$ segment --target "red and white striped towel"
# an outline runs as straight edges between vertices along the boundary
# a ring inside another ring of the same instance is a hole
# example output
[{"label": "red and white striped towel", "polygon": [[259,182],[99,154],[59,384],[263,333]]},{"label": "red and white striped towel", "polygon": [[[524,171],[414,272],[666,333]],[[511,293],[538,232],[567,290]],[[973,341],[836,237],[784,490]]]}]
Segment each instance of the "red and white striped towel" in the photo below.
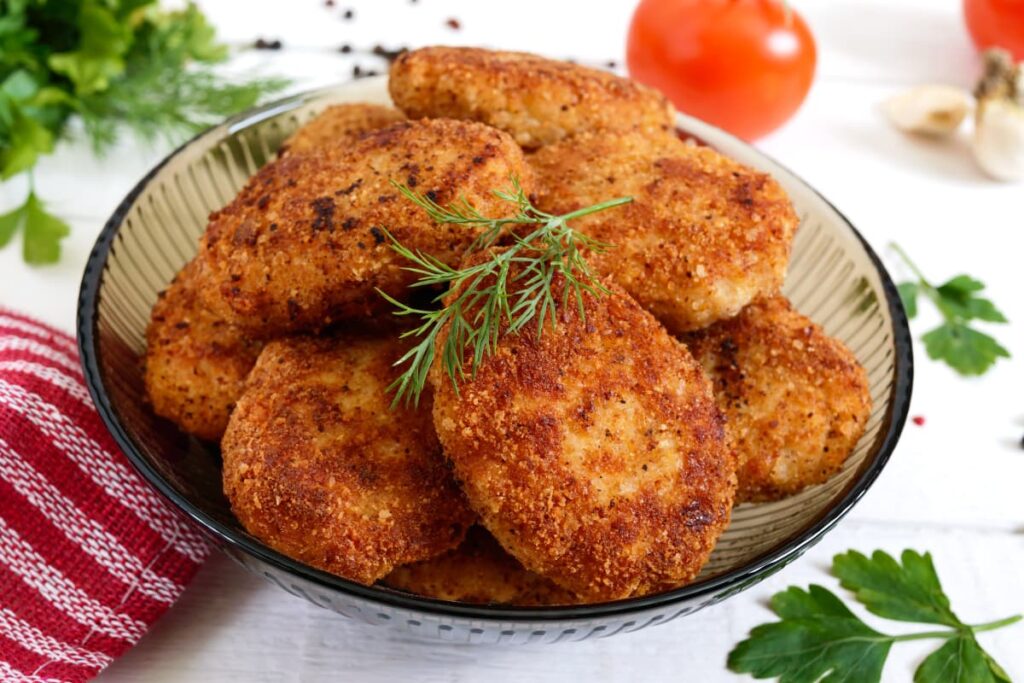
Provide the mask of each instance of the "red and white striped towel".
[{"label": "red and white striped towel", "polygon": [[90,679],[131,646],[177,598],[209,552],[203,537],[143,482],[114,443],[94,409],[83,381],[74,340],[66,335],[23,316],[0,308],[0,682],[84,681]]}]

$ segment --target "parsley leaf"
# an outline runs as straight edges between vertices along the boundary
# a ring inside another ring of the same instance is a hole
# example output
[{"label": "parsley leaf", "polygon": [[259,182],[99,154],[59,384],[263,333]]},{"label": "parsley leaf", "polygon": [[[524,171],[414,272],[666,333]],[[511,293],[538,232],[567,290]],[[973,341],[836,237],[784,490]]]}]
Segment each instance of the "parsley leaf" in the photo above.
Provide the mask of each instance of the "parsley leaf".
[{"label": "parsley leaf", "polygon": [[28,116],[17,105],[11,104],[12,122],[9,128],[12,142],[0,151],[0,177],[4,180],[32,168],[40,155],[46,154],[52,151],[54,143],[53,134],[36,120]]},{"label": "parsley leaf", "polygon": [[821,586],[812,585],[806,590],[793,586],[773,596],[770,607],[781,620],[755,627],[728,655],[727,666],[735,673],[748,673],[757,678],[777,678],[784,683],[803,683],[853,681],[872,683],[880,681],[884,663],[893,644],[908,640],[937,639],[944,642],[917,667],[914,683],[944,683],[951,680],[969,683],[1010,683],[1008,675],[980,645],[975,634],[1020,622],[1020,615],[978,625],[963,624],[951,609],[929,554],[906,550],[901,555],[902,564],[883,551],[876,551],[869,557],[854,550],[834,557],[832,571],[871,613],[891,619],[944,625],[946,629],[901,635],[888,635],[875,630],[862,621],[837,596]]},{"label": "parsley leaf", "polygon": [[0,178],[5,180],[34,166],[38,156],[51,152],[54,144],[54,134],[40,119],[40,103],[49,94],[40,90],[39,83],[27,70],[20,68],[6,75],[0,87],[0,129],[11,139],[8,145],[0,145]]},{"label": "parsley leaf", "polygon": [[60,240],[68,235],[70,231],[66,223],[54,215],[47,212],[43,204],[38,198],[35,193],[31,191],[24,207],[25,221],[23,239],[23,259],[30,264],[39,264],[54,263],[58,261],[61,253]]},{"label": "parsley leaf", "polygon": [[0,248],[9,243],[19,228],[23,228],[23,258],[27,263],[37,265],[58,262],[61,253],[60,240],[69,234],[69,228],[66,223],[46,210],[44,205],[33,191],[28,196],[24,204],[9,212],[0,216]]},{"label": "parsley leaf", "polygon": [[0,90],[9,97],[16,100],[26,100],[32,97],[38,90],[38,85],[33,77],[25,69],[19,69],[8,76],[0,86]]},{"label": "parsley leaf", "polygon": [[934,360],[942,360],[959,373],[966,376],[983,374],[999,357],[1010,358],[1010,353],[991,336],[960,323],[946,323],[922,336],[928,356]]},{"label": "parsley leaf", "polygon": [[108,89],[111,80],[122,74],[126,67],[124,57],[132,41],[132,29],[129,24],[121,22],[111,9],[105,7],[95,0],[84,0],[81,4],[77,20],[80,33],[78,50],[52,54],[47,63],[54,72],[67,76],[73,84],[76,95],[86,95]]},{"label": "parsley leaf", "polygon": [[[821,586],[811,585],[807,591],[794,586],[772,597],[771,608],[783,620],[755,627],[748,639],[740,643],[729,655],[727,664],[731,671],[749,673],[758,678],[779,678],[785,683],[814,683],[818,681],[837,681],[849,678],[867,683],[880,680],[882,668],[892,643],[891,637],[873,630],[846,608],[839,598]],[[847,674],[856,670],[855,678]]]},{"label": "parsley leaf", "polygon": [[7,245],[11,240],[17,230],[21,225],[24,215],[24,206],[19,206],[13,210],[0,216],[0,248]]},{"label": "parsley leaf", "polygon": [[957,627],[963,624],[951,610],[949,600],[943,592],[929,552],[922,555],[907,549],[901,554],[902,565],[891,556],[880,550],[875,551],[870,558],[856,551],[852,550],[834,557],[833,572],[843,587],[855,593],[857,599],[872,613],[885,618],[903,621],[940,624]]},{"label": "parsley leaf", "polygon": [[992,322],[1003,323],[1008,322],[1001,312],[997,310],[991,301],[974,295],[984,289],[984,284],[977,280],[966,275],[958,275],[945,283],[935,288],[940,297],[936,303],[944,313],[954,317],[959,317],[966,320],[975,319]]},{"label": "parsley leaf", "polygon": [[906,312],[908,319],[914,319],[917,314],[917,298],[919,291],[918,283],[913,282],[904,282],[897,285],[898,292]]},{"label": "parsley leaf", "polygon": [[962,681],[972,683],[1012,683],[1004,670],[982,649],[972,634],[964,634],[950,639],[921,663],[914,675],[914,683],[948,683],[952,681]]},{"label": "parsley leaf", "polygon": [[918,280],[900,283],[897,288],[908,317],[912,320],[918,313],[917,299],[922,295],[933,302],[943,318],[944,323],[922,336],[928,356],[934,360],[940,360],[962,375],[967,376],[984,374],[999,358],[1010,358],[1010,353],[991,336],[970,326],[971,320],[993,323],[1006,323],[1007,319],[991,300],[980,295],[986,286],[980,281],[965,274],[958,275],[938,286],[932,285],[898,245],[892,244],[893,248],[917,276]]}]

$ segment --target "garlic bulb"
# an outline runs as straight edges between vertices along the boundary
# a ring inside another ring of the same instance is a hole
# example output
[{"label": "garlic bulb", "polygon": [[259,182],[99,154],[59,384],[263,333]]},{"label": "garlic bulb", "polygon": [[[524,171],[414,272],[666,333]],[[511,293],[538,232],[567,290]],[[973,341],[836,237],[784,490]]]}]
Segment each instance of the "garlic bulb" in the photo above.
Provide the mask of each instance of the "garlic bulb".
[{"label": "garlic bulb", "polygon": [[891,98],[883,104],[883,108],[890,121],[899,129],[906,132],[936,137],[950,135],[958,128],[971,109],[972,99],[969,93],[956,87],[941,85],[924,85],[910,89]]},{"label": "garlic bulb", "polygon": [[983,170],[994,178],[1008,181],[1024,179],[1024,65],[1016,65],[1008,52],[1001,50],[988,50],[984,56],[985,71],[974,92],[978,99],[973,146],[975,158]]},{"label": "garlic bulb", "polygon": [[982,56],[983,62],[983,72],[974,89],[974,95],[978,101],[996,98],[1014,100],[1019,106],[1024,106],[1024,68],[1019,64],[1014,63],[1012,55],[1006,50],[995,48],[984,51]]},{"label": "garlic bulb", "polygon": [[976,160],[983,170],[995,179],[1009,181],[1024,179],[1024,109],[1011,101],[1003,99],[993,99],[979,103],[973,145],[973,149]]}]

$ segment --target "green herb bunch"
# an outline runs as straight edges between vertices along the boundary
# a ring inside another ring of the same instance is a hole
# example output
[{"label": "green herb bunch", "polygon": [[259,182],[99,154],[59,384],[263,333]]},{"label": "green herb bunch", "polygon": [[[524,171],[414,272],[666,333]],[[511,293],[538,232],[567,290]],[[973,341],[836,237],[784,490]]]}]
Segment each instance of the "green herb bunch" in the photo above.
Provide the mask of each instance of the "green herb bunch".
[{"label": "green herb bunch", "polygon": [[[609,200],[562,215],[552,215],[535,208],[514,176],[511,191],[495,191],[494,195],[516,207],[513,216],[499,219],[485,217],[464,199],[444,208],[428,197],[395,182],[401,193],[439,223],[482,226],[482,232],[466,253],[490,249],[510,226],[535,226],[531,231],[510,231],[510,246],[486,252],[481,260],[454,268],[430,255],[408,249],[387,232],[393,250],[413,264],[404,268],[419,276],[411,287],[446,287],[434,300],[439,308],[419,309],[400,302],[383,292],[377,291],[396,307],[396,315],[420,318],[423,324],[401,335],[417,337],[421,340],[395,364],[408,366],[388,389],[396,392],[393,405],[403,400],[417,402],[435,357],[435,342],[444,325],[450,325],[440,355],[442,367],[458,391],[458,382],[466,377],[464,357],[469,348],[472,374],[487,355],[494,351],[502,334],[517,334],[535,320],[538,338],[548,321],[556,326],[556,308],[574,303],[583,315],[583,294],[599,295],[607,293],[585,259],[584,252],[600,252],[611,246],[576,231],[568,223],[572,220],[631,202],[631,197]],[[555,276],[562,275],[563,288],[556,292]]]},{"label": "green herb bunch", "polygon": [[[213,66],[227,58],[227,47],[216,42],[214,30],[192,3],[177,11],[162,11],[155,0],[0,0],[0,179],[5,181],[21,173],[31,173],[40,156],[51,153],[57,141],[67,133],[68,120],[77,114],[96,154],[111,148],[122,125],[148,140],[159,138],[177,139],[200,129],[229,114],[253,105],[259,98],[286,85],[281,79],[257,79],[242,83],[228,83],[214,73]],[[29,193],[23,204],[0,218],[0,248],[10,242],[19,228],[24,228],[23,255],[28,263],[53,263],[60,258],[60,239],[69,233],[66,223],[47,212],[31,181]]]},{"label": "green herb bunch", "polygon": [[772,596],[771,608],[781,621],[760,625],[728,655],[728,667],[734,672],[751,674],[756,678],[777,678],[786,683],[805,683],[851,681],[870,683],[879,682],[890,647],[899,642],[928,639],[939,640],[943,643],[917,666],[914,683],[946,683],[953,680],[968,683],[1011,683],[1008,674],[979,644],[976,634],[1020,622],[1020,615],[976,625],[965,624],[951,609],[949,598],[943,591],[930,554],[904,550],[900,562],[881,550],[868,557],[854,550],[834,557],[832,572],[870,613],[892,620],[939,625],[941,629],[901,635],[887,635],[868,626],[833,593],[820,585],[812,585],[806,590],[794,586]]},{"label": "green herb bunch", "polygon": [[898,284],[898,290],[908,317],[912,319],[917,316],[919,295],[923,295],[935,305],[945,322],[922,336],[928,356],[934,360],[941,360],[961,375],[967,376],[984,374],[1000,357],[1009,359],[1010,353],[991,336],[973,327],[971,322],[1006,323],[1007,319],[992,301],[980,296],[985,287],[981,281],[962,273],[939,285],[932,284],[899,246],[892,243],[893,248],[918,279]]}]

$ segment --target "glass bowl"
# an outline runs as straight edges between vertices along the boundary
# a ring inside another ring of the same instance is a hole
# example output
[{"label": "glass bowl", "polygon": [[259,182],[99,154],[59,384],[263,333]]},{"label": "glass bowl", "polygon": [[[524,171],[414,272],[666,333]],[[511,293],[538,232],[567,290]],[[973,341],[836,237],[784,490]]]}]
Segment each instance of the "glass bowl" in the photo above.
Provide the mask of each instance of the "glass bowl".
[{"label": "glass bowl", "polygon": [[584,606],[525,608],[463,604],[423,598],[380,586],[363,586],[292,560],[251,537],[234,517],[221,489],[220,457],[216,446],[187,437],[151,413],[145,402],[140,362],[150,308],[177,270],[194,254],[209,213],[228,203],[251,175],[272,157],[284,138],[328,105],[348,101],[389,102],[385,78],[371,78],[296,96],[238,115],[192,139],[153,168],[126,197],[102,230],[87,262],[79,298],[77,333],[86,380],[101,417],[141,475],[236,561],[290,593],[355,619],[452,641],[495,643],[574,640],[631,631],[688,614],[741,592],[792,562],[827,533],[867,491],[888,460],[906,419],[912,383],[911,343],[906,318],[894,285],[874,252],[845,218],[805,182],[738,139],[691,117],[679,116],[679,130],[744,163],[771,173],[786,187],[801,218],[784,291],[795,306],[849,346],[867,369],[874,406],[865,434],[837,477],[776,503],[740,505],[697,582],[662,594]]}]

